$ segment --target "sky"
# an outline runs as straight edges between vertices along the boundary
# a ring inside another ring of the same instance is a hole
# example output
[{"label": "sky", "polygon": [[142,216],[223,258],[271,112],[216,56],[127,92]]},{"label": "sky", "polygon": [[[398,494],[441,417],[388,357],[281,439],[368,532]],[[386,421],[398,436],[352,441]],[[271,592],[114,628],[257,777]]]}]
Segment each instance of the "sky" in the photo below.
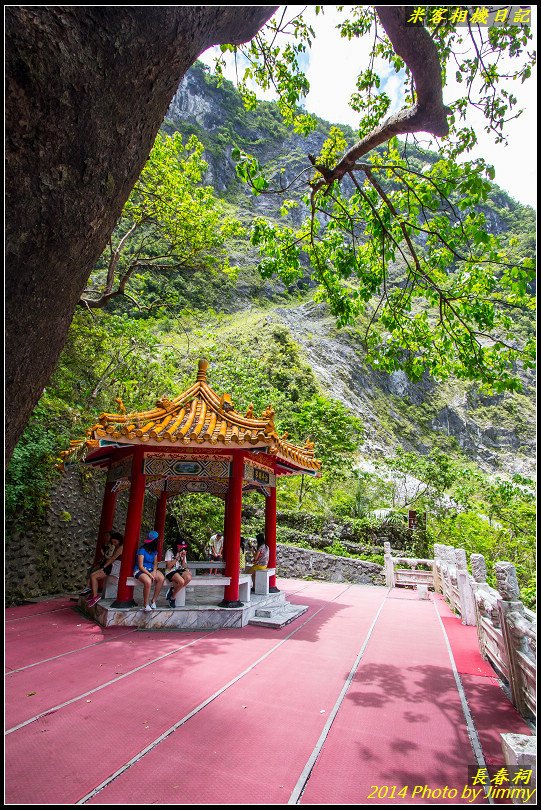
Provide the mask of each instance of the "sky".
[{"label": "sky", "polygon": [[[334,124],[348,124],[356,129],[358,116],[348,105],[349,97],[355,89],[355,80],[360,70],[367,66],[371,41],[366,38],[349,41],[339,35],[335,25],[346,16],[338,13],[336,6],[325,5],[323,14],[315,16],[314,6],[306,9],[316,34],[305,68],[312,89],[304,102],[305,109]],[[495,182],[515,199],[536,208],[537,180],[537,111],[536,74],[532,72],[532,77],[522,85],[517,81],[509,88],[518,99],[518,107],[525,107],[521,116],[508,124],[508,144],[495,144],[493,138],[483,131],[481,114],[470,120],[476,129],[479,144],[465,158],[483,157],[494,166],[496,173]],[[389,113],[401,108],[401,80],[397,73],[387,71],[382,74],[382,87],[395,102]],[[454,82],[444,89],[444,103],[450,103],[459,86]],[[211,66],[214,49],[210,49],[200,58]],[[288,6],[288,15],[303,10],[305,6]],[[536,11],[534,9],[532,19],[535,38],[537,30]],[[265,95],[255,87],[258,97],[272,99],[272,94]],[[235,82],[233,68],[225,75]],[[536,47],[536,41],[530,45],[530,50]]]}]

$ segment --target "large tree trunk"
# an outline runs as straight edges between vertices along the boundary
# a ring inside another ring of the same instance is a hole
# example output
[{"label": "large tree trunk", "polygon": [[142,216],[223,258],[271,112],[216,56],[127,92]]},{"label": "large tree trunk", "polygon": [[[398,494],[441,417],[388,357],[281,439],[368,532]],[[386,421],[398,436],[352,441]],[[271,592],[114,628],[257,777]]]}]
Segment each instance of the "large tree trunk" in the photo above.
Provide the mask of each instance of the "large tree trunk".
[{"label": "large tree trunk", "polygon": [[6,8],[6,206],[7,251],[6,260],[6,456],[9,461],[14,446],[53,371],[64,344],[73,313],[93,267],[148,156],[156,134],[181,78],[198,56],[212,44],[247,42],[278,7],[175,6],[163,7],[10,7]]}]

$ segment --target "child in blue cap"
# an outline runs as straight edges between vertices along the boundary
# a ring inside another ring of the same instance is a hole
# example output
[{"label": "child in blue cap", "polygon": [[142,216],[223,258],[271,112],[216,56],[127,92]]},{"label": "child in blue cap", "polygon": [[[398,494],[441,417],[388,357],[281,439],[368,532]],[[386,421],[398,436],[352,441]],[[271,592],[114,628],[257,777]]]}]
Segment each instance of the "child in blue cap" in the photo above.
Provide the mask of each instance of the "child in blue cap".
[{"label": "child in blue cap", "polygon": [[[157,569],[157,550],[158,532],[153,530],[148,532],[141,546],[137,551],[134,572],[134,577],[140,580],[143,585],[144,612],[149,612],[157,608],[156,601],[163,586],[164,578],[163,573]],[[149,605],[149,596],[152,583],[154,583],[154,590],[151,603]]]}]

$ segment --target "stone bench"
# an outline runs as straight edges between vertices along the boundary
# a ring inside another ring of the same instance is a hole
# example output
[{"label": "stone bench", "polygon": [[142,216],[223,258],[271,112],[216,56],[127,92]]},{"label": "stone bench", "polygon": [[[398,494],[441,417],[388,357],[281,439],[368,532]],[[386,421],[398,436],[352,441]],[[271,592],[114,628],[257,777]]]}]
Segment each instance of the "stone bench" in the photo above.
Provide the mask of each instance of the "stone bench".
[{"label": "stone bench", "polygon": [[[231,578],[217,575],[210,576],[200,576],[192,578],[189,584],[178,593],[175,602],[175,607],[181,607],[185,606],[185,602],[186,590],[198,587],[206,587],[225,586],[230,585]],[[239,575],[239,600],[243,602],[250,602],[252,580],[250,575],[244,574]],[[118,586],[118,577],[110,575],[106,578],[102,596],[103,599],[112,599],[116,598]],[[129,586],[142,588],[142,583],[134,577],[128,577],[125,582]],[[168,588],[169,584],[166,579],[164,583],[164,588]]]},{"label": "stone bench", "polygon": [[[175,602],[175,607],[180,607],[185,606],[185,600],[186,590],[198,587],[214,587],[218,585],[226,586],[230,584],[232,578],[216,575],[210,576],[200,576],[192,578],[189,584],[178,593]],[[250,602],[251,594],[251,587],[252,581],[250,575],[245,575],[241,574],[239,577],[239,600],[246,603]]]},{"label": "stone bench", "polygon": [[[118,577],[114,575],[108,575],[104,582],[101,595],[103,599],[112,599],[116,598],[118,585]],[[211,563],[187,562],[187,566],[189,570],[195,569],[201,567],[211,567]],[[127,580],[127,584],[133,587],[138,586],[142,586],[138,579],[130,576]],[[166,568],[166,564],[163,560],[158,563],[157,567],[165,574]],[[225,562],[214,563],[212,567],[221,568],[225,568]],[[163,587],[169,587],[169,583],[166,579]]]},{"label": "stone bench", "polygon": [[199,561],[187,561],[187,566],[190,571],[195,572],[202,570],[207,570],[216,569],[221,570],[225,569],[225,565],[226,565],[224,561],[219,562]]},{"label": "stone bench", "polygon": [[[102,599],[115,599],[117,595],[119,577],[111,574],[106,577],[103,586],[101,596]],[[135,577],[128,577],[126,581],[128,585],[135,587],[142,587],[142,583],[138,581]]]},{"label": "stone bench", "polygon": [[276,573],[276,568],[268,568],[263,570],[257,570],[254,572],[255,576],[255,584],[254,593],[260,595],[269,595],[269,583],[270,577]]}]

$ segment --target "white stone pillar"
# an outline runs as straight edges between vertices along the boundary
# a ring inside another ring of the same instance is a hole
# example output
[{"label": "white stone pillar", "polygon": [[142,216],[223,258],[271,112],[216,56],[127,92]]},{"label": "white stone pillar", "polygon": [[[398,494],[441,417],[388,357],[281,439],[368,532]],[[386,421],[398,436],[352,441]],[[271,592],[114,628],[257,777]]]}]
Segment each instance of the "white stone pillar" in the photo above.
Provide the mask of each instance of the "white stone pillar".
[{"label": "white stone pillar", "polygon": [[512,803],[517,804],[537,804],[536,781],[536,736],[531,736],[507,733],[509,734],[501,734],[503,754],[510,777],[520,770],[524,772],[531,771],[532,775],[527,784],[521,780],[516,783],[510,782],[509,787],[523,788],[529,792],[529,796],[525,793],[512,797]]},{"label": "white stone pillar", "polygon": [[441,570],[442,574],[442,591],[444,598],[452,609],[454,608],[454,602],[452,588],[452,577],[454,570],[454,547],[443,545],[442,548],[442,555],[443,557]]},{"label": "white stone pillar", "polygon": [[497,581],[497,589],[502,599],[497,603],[506,654],[508,659],[509,679],[513,702],[518,711],[523,715],[527,714],[528,709],[524,699],[522,688],[522,675],[517,658],[517,650],[510,627],[509,614],[513,614],[511,622],[516,623],[517,616],[524,616],[524,607],[520,599],[520,594],[515,566],[511,562],[499,561],[495,565],[495,573]]},{"label": "white stone pillar", "polygon": [[392,559],[391,548],[390,543],[386,541],[384,544],[384,569],[386,585],[388,587],[394,587],[395,583],[394,568],[394,564]]},{"label": "white stone pillar", "polygon": [[471,626],[476,625],[474,596],[471,589],[467,567],[467,559],[465,550],[461,548],[455,550],[455,554],[457,573],[457,581],[461,607],[461,612],[462,624]]},{"label": "white stone pillar", "polygon": [[487,572],[485,559],[482,554],[472,553],[470,556],[470,563],[472,574],[471,590],[474,598],[475,620],[477,631],[479,648],[483,657],[486,658],[484,646],[484,639],[482,623],[482,616],[476,595],[477,591],[486,586]]},{"label": "white stone pillar", "polygon": [[441,572],[442,558],[442,552],[443,546],[440,544],[434,544],[434,560],[433,564],[434,582],[434,588],[436,592],[442,593],[442,576]]}]

